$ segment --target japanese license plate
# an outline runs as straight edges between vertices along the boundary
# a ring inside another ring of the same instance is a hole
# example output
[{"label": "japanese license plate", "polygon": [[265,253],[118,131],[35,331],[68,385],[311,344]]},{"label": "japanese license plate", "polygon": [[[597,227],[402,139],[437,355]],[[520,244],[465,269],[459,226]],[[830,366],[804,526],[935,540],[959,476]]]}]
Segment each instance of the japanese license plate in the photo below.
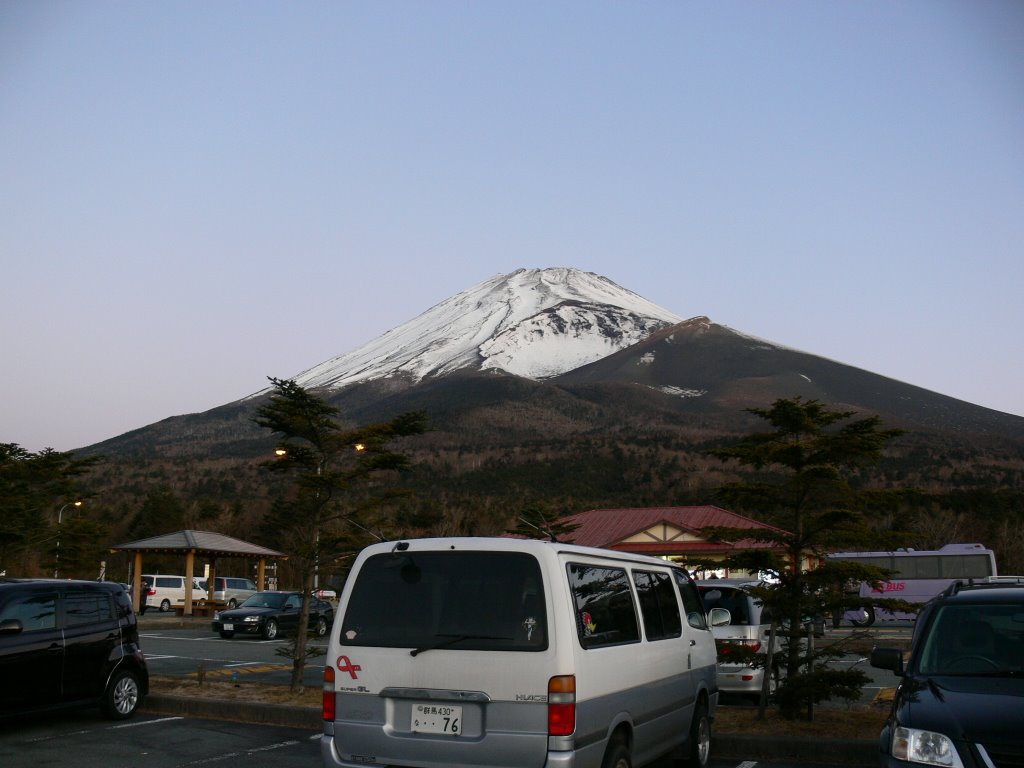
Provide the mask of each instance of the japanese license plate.
[{"label": "japanese license plate", "polygon": [[234,628],[232,623],[226,623],[224,624],[223,625],[223,631],[233,631]]},{"label": "japanese license plate", "polygon": [[462,726],[462,707],[442,704],[428,703],[413,703],[412,708],[412,724],[411,731],[419,733],[442,734],[455,736],[460,735]]}]

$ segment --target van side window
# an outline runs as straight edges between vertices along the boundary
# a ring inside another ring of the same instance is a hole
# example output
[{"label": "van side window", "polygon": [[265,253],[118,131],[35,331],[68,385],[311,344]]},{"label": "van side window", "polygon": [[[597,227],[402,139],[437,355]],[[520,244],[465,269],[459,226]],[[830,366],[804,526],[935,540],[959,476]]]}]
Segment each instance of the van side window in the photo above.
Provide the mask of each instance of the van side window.
[{"label": "van side window", "polygon": [[624,569],[576,564],[568,564],[569,583],[573,596],[578,634],[582,647],[590,648],[639,642],[640,638],[635,604],[627,575]]},{"label": "van side window", "polygon": [[652,641],[681,636],[681,620],[678,604],[673,587],[668,574],[658,572],[634,571],[633,575],[639,599],[647,640]]},{"label": "van side window", "polygon": [[65,625],[70,627],[88,624],[95,624],[114,620],[114,614],[109,596],[107,592],[92,594],[84,593],[70,593],[66,595],[64,603],[65,609]]},{"label": "van side window", "polygon": [[0,614],[0,621],[13,620],[20,621],[25,632],[50,629],[56,629],[56,593],[29,594],[15,595],[4,607]]},{"label": "van side window", "polygon": [[689,626],[698,629],[707,630],[708,628],[703,604],[696,586],[691,579],[680,571],[675,569],[674,573],[678,590],[683,604]]}]

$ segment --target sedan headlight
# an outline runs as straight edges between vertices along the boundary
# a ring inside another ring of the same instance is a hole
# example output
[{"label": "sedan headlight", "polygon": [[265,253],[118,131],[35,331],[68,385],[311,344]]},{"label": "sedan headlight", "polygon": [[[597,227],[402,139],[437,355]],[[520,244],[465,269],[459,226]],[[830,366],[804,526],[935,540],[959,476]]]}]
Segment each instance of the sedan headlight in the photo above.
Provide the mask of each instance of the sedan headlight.
[{"label": "sedan headlight", "polygon": [[945,768],[964,768],[954,743],[945,735],[935,732],[902,727],[894,728],[892,743],[892,756],[901,760]]},{"label": "sedan headlight", "polygon": [[246,616],[243,620],[244,622],[248,622],[255,623],[260,621],[260,617],[258,616]]}]

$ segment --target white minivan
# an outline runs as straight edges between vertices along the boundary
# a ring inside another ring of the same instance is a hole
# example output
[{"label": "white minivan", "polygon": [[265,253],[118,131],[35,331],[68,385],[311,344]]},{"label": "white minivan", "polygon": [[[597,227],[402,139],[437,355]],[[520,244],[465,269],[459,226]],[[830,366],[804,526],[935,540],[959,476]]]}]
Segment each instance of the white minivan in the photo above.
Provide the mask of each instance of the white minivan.
[{"label": "white minivan", "polygon": [[411,768],[473,767],[538,768],[632,768],[671,753],[703,768],[709,761],[712,720],[718,700],[715,644],[709,625],[728,622],[728,612],[717,610],[707,617],[694,583],[684,569],[657,558],[546,541],[505,538],[438,538],[379,543],[360,552],[343,590],[325,664],[322,754],[328,768],[402,765]]},{"label": "white minivan", "polygon": [[[773,650],[773,670],[765,687],[764,680],[767,654],[772,637],[770,613],[749,590],[766,586],[765,582],[752,578],[703,579],[695,583],[706,608],[720,608],[729,611],[730,621],[713,629],[719,655],[718,676],[722,693],[748,696],[758,699],[765,693],[769,698],[775,695],[780,681],[778,667],[783,644],[781,633],[777,633]],[[758,657],[757,663],[751,662]]]},{"label": "white minivan", "polygon": [[[157,575],[142,575],[141,580],[149,585],[147,596],[147,609],[157,608],[160,612],[168,612],[176,605],[184,604],[185,594],[186,577],[178,575],[155,574]],[[204,593],[197,578],[192,580],[192,600],[199,600]]]}]

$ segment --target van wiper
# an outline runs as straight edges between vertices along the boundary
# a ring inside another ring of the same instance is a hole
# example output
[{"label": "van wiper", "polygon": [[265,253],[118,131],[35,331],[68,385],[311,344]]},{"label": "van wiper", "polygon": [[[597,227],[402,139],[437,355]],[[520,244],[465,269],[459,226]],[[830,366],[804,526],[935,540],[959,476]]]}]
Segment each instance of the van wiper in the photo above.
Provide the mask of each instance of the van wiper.
[{"label": "van wiper", "polygon": [[435,636],[438,638],[444,638],[433,644],[422,646],[410,651],[410,655],[414,657],[423,652],[430,650],[446,647],[465,640],[512,640],[512,637],[508,637],[478,634],[446,634]]}]

